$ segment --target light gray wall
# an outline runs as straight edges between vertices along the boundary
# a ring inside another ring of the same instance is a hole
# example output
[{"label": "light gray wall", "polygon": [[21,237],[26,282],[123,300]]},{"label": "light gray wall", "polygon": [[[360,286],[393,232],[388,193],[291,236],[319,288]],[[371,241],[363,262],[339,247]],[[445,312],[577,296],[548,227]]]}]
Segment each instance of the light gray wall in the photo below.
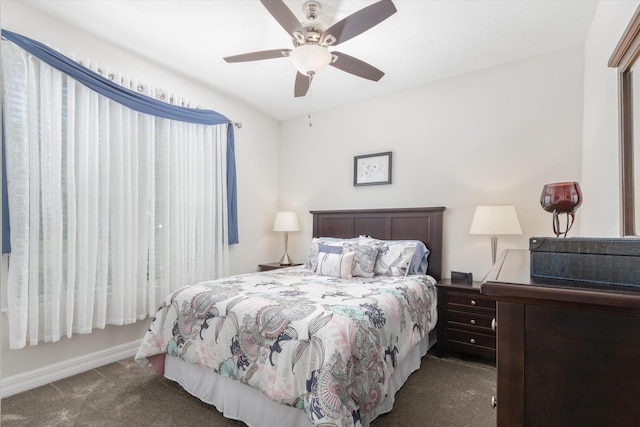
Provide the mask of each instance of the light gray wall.
[{"label": "light gray wall", "polygon": [[580,209],[581,231],[586,236],[603,236],[608,237],[621,235],[620,210],[620,187],[618,115],[618,90],[617,70],[606,66],[612,53],[640,2],[636,1],[604,1],[599,4],[585,44],[584,115],[582,173],[582,181],[585,191],[584,203]]},{"label": "light gray wall", "polygon": [[[230,273],[235,274],[255,271],[259,263],[277,259],[281,240],[271,231],[273,219],[278,208],[278,147],[280,130],[278,122],[243,104],[173,72],[159,67],[140,58],[64,23],[45,15],[23,3],[16,1],[2,1],[1,27],[16,32],[54,46],[67,55],[74,54],[77,59],[89,58],[103,65],[177,93],[196,101],[203,107],[215,110],[244,125],[236,133],[236,152],[240,243],[230,248]],[[8,350],[6,315],[2,317],[2,378],[72,358],[136,340],[142,338],[149,322],[145,320],[129,326],[113,327],[87,335],[75,335],[70,339],[63,339],[57,343],[45,343],[19,350]],[[6,285],[6,275],[2,275],[2,282]],[[6,298],[1,306],[6,309]]]},{"label": "light gray wall", "polygon": [[[480,280],[491,266],[490,237],[468,234],[476,204],[515,204],[524,235],[499,237],[498,251],[511,247],[528,248],[528,237],[553,235],[551,215],[540,208],[539,199],[544,183],[581,179],[583,64],[583,47],[573,48],[463,75],[376,99],[314,114],[312,118],[313,126],[309,127],[307,118],[289,120],[282,124],[280,153],[281,173],[280,193],[281,205],[298,212],[302,220],[302,231],[290,238],[293,257],[302,260],[309,247],[312,223],[308,210],[351,208],[445,206],[444,275],[448,276],[450,270],[469,271]],[[353,156],[384,151],[393,151],[392,185],[353,187]],[[579,219],[571,235],[578,235]]]}]

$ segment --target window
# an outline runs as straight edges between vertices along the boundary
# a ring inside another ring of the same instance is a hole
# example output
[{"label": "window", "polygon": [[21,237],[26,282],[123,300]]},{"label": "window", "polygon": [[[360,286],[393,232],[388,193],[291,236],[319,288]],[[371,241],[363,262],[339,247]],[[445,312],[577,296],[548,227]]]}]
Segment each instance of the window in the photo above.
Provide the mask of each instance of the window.
[{"label": "window", "polygon": [[13,32],[11,40],[2,40],[3,106],[12,250],[8,274],[10,348],[21,348],[28,341],[34,346],[39,340],[56,341],[62,336],[89,332],[95,327],[128,324],[154,313],[163,298],[177,288],[196,281],[219,277],[228,273],[228,198],[229,147],[233,147],[227,124],[194,123],[153,114],[117,102],[79,81],[83,76],[69,76],[14,43]]}]

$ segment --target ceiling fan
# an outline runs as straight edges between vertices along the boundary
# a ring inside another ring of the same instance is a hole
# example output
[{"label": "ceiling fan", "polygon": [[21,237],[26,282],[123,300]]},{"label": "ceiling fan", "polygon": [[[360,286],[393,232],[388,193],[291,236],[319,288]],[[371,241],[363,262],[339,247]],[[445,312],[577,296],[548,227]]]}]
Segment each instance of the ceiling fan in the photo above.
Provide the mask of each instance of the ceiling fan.
[{"label": "ceiling fan", "polygon": [[316,1],[309,1],[304,4],[304,9],[308,23],[300,23],[293,13],[285,4],[283,0],[260,0],[267,10],[292,38],[294,49],[278,49],[254,52],[226,57],[223,59],[229,63],[253,61],[285,57],[291,57],[295,66],[298,71],[295,80],[294,93],[295,97],[301,97],[307,95],[312,79],[319,70],[329,65],[354,75],[374,81],[378,81],[384,76],[384,72],[358,59],[343,53],[335,51],[329,51],[328,48],[344,42],[364,32],[383,21],[396,12],[397,10],[392,0],[382,0],[372,4],[350,15],[327,28],[317,21],[321,5]]}]

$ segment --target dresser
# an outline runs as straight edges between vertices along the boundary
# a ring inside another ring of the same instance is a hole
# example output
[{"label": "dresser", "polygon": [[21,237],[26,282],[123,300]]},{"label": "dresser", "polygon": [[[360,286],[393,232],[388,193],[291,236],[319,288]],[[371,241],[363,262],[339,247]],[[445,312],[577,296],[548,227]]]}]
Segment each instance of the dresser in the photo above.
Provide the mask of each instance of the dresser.
[{"label": "dresser", "polygon": [[481,293],[497,300],[497,396],[493,397],[497,410],[497,426],[502,427],[532,426],[640,426],[640,407],[638,401],[640,394],[640,288],[618,287],[602,284],[531,278],[530,273],[529,250],[508,250],[503,253],[481,286]]},{"label": "dresser", "polygon": [[496,310],[496,304],[493,298],[481,295],[480,291],[481,283],[476,281],[471,284],[444,279],[437,283],[438,295],[437,354],[441,355],[451,351],[471,354],[495,360],[496,336],[494,329]]}]

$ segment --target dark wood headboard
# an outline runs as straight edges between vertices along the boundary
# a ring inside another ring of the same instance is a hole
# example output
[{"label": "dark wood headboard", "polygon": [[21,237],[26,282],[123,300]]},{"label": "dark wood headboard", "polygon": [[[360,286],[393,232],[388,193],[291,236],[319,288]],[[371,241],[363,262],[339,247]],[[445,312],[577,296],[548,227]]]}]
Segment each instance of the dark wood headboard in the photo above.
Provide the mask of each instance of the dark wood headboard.
[{"label": "dark wood headboard", "polygon": [[430,252],[428,259],[428,274],[439,280],[442,276],[443,238],[443,215],[444,207],[426,207],[422,208],[374,209],[310,211],[313,216],[313,237],[330,237],[347,238],[365,235],[384,240],[420,240],[429,248]]}]

